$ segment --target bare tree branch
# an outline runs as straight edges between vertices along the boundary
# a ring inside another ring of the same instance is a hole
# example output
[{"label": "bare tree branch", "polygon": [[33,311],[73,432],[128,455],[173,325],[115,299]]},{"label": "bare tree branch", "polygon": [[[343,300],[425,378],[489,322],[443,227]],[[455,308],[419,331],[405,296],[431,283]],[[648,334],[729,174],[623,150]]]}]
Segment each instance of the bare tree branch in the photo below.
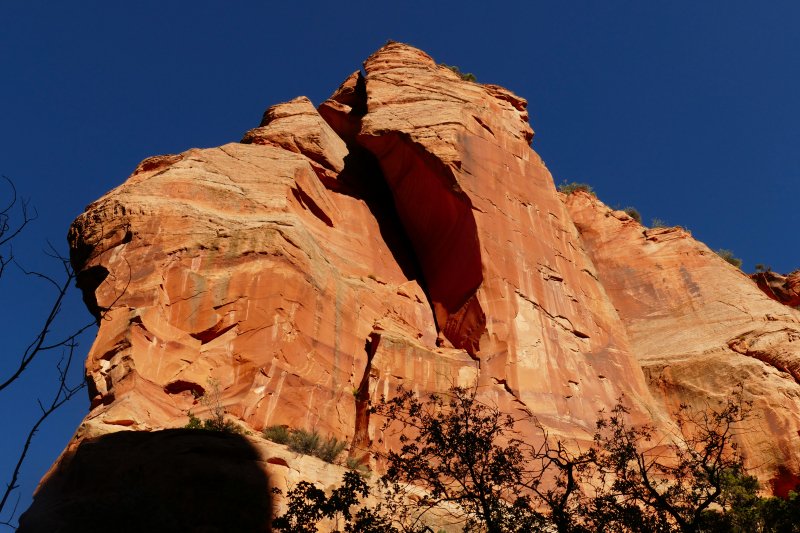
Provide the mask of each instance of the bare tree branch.
[{"label": "bare tree branch", "polygon": [[[84,381],[71,387],[68,383],[68,373],[74,357],[74,350],[79,345],[75,342],[71,342],[66,347],[66,353],[56,366],[59,374],[58,387],[51,403],[46,407],[38,400],[42,414],[30,430],[10,480],[6,485],[6,489],[0,502],[0,513],[2,513],[10,495],[15,489],[19,488],[17,481],[21,467],[26,457],[33,438],[41,425],[51,414],[87,385]],[[16,512],[16,504],[11,515],[6,521],[0,522],[0,525],[6,525],[12,528],[11,522]]]}]

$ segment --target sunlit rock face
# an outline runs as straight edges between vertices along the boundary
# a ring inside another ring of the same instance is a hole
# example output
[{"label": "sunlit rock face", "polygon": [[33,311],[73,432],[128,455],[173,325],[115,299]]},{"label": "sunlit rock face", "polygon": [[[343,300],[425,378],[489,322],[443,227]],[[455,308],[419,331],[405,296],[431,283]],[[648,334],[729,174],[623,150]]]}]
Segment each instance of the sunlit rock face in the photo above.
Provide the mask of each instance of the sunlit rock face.
[{"label": "sunlit rock face", "polygon": [[800,308],[800,270],[796,270],[786,275],[779,274],[770,270],[765,272],[760,272],[750,275],[750,278],[754,280],[762,291],[770,298],[790,307]]},{"label": "sunlit rock face", "polygon": [[[469,83],[412,47],[391,43],[365,61],[366,78],[355,72],[318,111],[303,97],[268,108],[260,127],[246,133],[241,143],[146,160],[124,184],[90,206],[69,232],[74,260],[95,313],[102,314],[101,331],[87,363],[94,407],[85,424],[99,432],[179,426],[209,377],[220,380],[229,412],[256,430],[275,423],[312,427],[367,443],[367,402],[403,383],[422,392],[453,384],[478,385],[482,393],[507,409],[528,409],[558,432],[585,439],[600,408],[608,408],[624,393],[633,404],[636,420],[650,420],[650,396],[621,324],[601,286],[543,161],[528,147],[533,134],[527,122],[526,101],[499,87]],[[384,367],[370,359],[383,353],[388,337],[395,353],[400,345],[423,369]]]},{"label": "sunlit rock face", "polygon": [[527,101],[500,87],[467,82],[420,51],[397,43],[382,48],[365,62],[367,102],[358,141],[378,157],[385,178],[393,192],[395,205],[420,262],[438,325],[443,335],[456,347],[466,351],[479,361],[481,390],[508,410],[524,406],[553,428],[575,437],[592,428],[599,409],[611,406],[624,392],[634,405],[634,420],[648,419],[645,405],[651,401],[640,369],[621,324],[583,248],[567,212],[540,157],[528,147],[534,134],[528,124]]},{"label": "sunlit rock face", "polygon": [[766,482],[767,487],[781,494],[794,487],[800,476],[800,312],[771,299],[743,272],[731,265],[679,227],[647,229],[620,211],[613,211],[586,192],[580,191],[567,197],[567,205],[602,282],[623,322],[632,346],[642,366],[652,392],[673,414],[683,402],[700,410],[728,397],[732,389],[742,384],[746,399],[753,402],[753,419],[738,437],[749,466]]},{"label": "sunlit rock face", "polygon": [[[783,467],[790,477],[797,474],[797,412],[778,411],[777,397],[784,395],[787,410],[797,400],[792,337],[798,313],[768,299],[754,284],[718,258],[694,252],[706,248],[683,235],[654,231],[646,235],[619,216],[608,218],[595,201],[578,193],[565,201],[540,157],[532,151],[526,101],[501,87],[467,82],[414,47],[390,42],[371,57],[316,109],[305,96],[268,108],[259,127],[246,132],[240,143],[145,159],[127,181],[90,205],[69,229],[71,256],[86,303],[101,327],[85,364],[93,406],[71,443],[118,431],[148,431],[185,426],[189,409],[202,418],[209,414],[194,398],[218,379],[228,417],[254,432],[275,424],[315,430],[349,440],[353,453],[363,454],[370,445],[393,446],[367,408],[381,396],[392,397],[399,384],[422,395],[455,386],[476,387],[481,399],[512,413],[534,414],[556,438],[589,441],[599,409],[609,409],[621,398],[631,410],[630,423],[653,423],[662,434],[674,429],[667,414],[682,400],[703,407],[708,396],[722,396],[739,382],[713,358],[738,361],[732,368],[747,374],[758,411],[773,417],[760,423],[767,433],[747,440],[746,452],[771,461],[758,472],[767,475]],[[639,248],[665,250],[691,243],[691,260],[639,254]],[[723,311],[737,315],[770,316],[749,329],[743,318],[729,329]],[[654,271],[666,267],[680,283],[659,291]],[[684,325],[678,310],[712,307],[713,312]],[[706,291],[706,282],[737,295],[731,306]]]}]

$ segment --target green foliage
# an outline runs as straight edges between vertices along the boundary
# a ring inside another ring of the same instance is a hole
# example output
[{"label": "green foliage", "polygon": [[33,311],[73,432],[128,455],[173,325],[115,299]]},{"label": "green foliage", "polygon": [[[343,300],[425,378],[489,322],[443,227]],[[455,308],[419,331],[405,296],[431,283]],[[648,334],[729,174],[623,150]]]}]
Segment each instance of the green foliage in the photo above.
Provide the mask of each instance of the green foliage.
[{"label": "green foliage", "polygon": [[345,448],[347,444],[336,437],[323,438],[317,430],[290,429],[280,425],[274,425],[264,429],[262,433],[263,437],[274,442],[287,445],[291,451],[305,455],[315,456],[329,463],[335,463],[337,458]]},{"label": "green foliage", "polygon": [[734,257],[734,253],[730,250],[723,249],[713,250],[716,254],[729,263],[737,268],[741,268],[742,260]]},{"label": "green foliage", "polygon": [[653,229],[658,228],[662,228],[667,227],[667,223],[666,222],[662,220],[657,218],[653,218],[652,220],[651,218],[651,228]]},{"label": "green foliage", "polygon": [[252,433],[246,430],[234,422],[225,420],[224,413],[224,408],[222,403],[223,395],[220,389],[220,383],[218,379],[208,377],[207,382],[209,386],[209,390],[205,391],[203,395],[198,397],[198,401],[210,410],[212,417],[203,421],[188,410],[189,423],[184,427],[188,429],[200,429],[246,435],[251,435]]},{"label": "green foliage", "polygon": [[560,192],[569,195],[579,190],[583,190],[588,193],[596,197],[594,190],[590,185],[583,183],[568,183],[565,179],[564,183],[558,186]]},{"label": "green foliage", "polygon": [[[741,476],[729,475],[724,486],[723,494],[724,512],[714,510],[705,512],[702,518],[704,532],[713,533],[745,533],[758,532],[781,533],[800,533],[800,493],[791,490],[786,499],[776,497],[764,498],[757,496],[760,487],[756,476]],[[796,488],[800,491],[800,485]]]},{"label": "green foliage", "polygon": [[626,207],[623,211],[627,214],[637,222],[641,224],[642,221],[640,213],[633,207]]},{"label": "green foliage", "polygon": [[192,429],[204,429],[204,426],[202,420],[196,416],[189,409],[188,414],[190,420],[188,424],[183,428]]},{"label": "green foliage", "polygon": [[373,280],[377,281],[377,277],[374,273],[370,273],[369,275],[368,273],[368,278]]},{"label": "green foliage", "polygon": [[[448,517],[466,533],[587,533],[591,532],[640,533],[800,533],[800,495],[792,491],[787,499],[758,497],[758,479],[747,474],[735,443],[740,433],[748,431],[751,403],[744,400],[741,386],[715,408],[695,412],[682,405],[675,416],[678,429],[668,441],[651,426],[630,427],[625,419],[629,413],[621,398],[609,414],[600,411],[592,446],[586,450],[552,438],[531,413],[516,419],[476,400],[473,392],[456,387],[443,394],[431,394],[425,402],[401,388],[392,400],[381,399],[371,411],[386,419],[381,433],[399,435],[401,449],[378,455],[387,465],[387,473],[374,488],[381,492],[382,506],[370,508],[360,503],[371,492],[355,471],[346,473],[344,485],[328,496],[310,484],[299,484],[289,495],[288,512],[274,522],[281,532],[317,532],[316,523],[323,519],[332,520],[335,531],[429,533],[440,528],[424,523],[427,516]],[[525,438],[514,426],[525,418],[543,433],[540,439]],[[424,498],[408,498],[404,488],[411,485],[424,492]],[[352,468],[358,462],[348,459],[347,465]]]},{"label": "green foliage", "polygon": [[449,69],[458,75],[459,75],[462,80],[475,83],[477,80],[475,76],[471,73],[462,73],[457,66],[449,66],[444,63],[442,63],[439,65]]},{"label": "green foliage", "polygon": [[335,436],[327,439],[323,439],[319,444],[314,454],[319,458],[328,463],[334,463],[339,454],[346,448],[346,441],[339,441]]},{"label": "green foliage", "polygon": [[758,264],[756,265],[755,266],[756,272],[760,273],[765,272],[769,272],[773,271],[771,266],[766,266],[763,264]]},{"label": "green foliage", "polygon": [[291,437],[291,432],[287,427],[280,425],[274,425],[266,428],[262,431],[262,435],[264,438],[279,444],[288,444]]},{"label": "green foliage", "polygon": [[348,456],[345,461],[345,466],[350,470],[355,471],[365,477],[369,477],[371,474],[371,470],[368,465],[363,464],[363,457],[361,458],[352,456]]},{"label": "green foliage", "polygon": [[304,429],[293,429],[288,443],[289,449],[297,453],[308,455],[316,455],[316,452],[320,445],[322,440],[322,437],[317,430],[308,431]]}]

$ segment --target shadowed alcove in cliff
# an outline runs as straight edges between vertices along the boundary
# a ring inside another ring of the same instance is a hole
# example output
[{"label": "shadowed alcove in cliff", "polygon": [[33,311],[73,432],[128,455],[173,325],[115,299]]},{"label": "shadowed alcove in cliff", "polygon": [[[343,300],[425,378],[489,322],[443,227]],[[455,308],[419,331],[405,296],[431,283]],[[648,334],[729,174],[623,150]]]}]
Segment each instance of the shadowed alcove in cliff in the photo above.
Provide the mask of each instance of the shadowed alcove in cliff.
[{"label": "shadowed alcove in cliff", "polygon": [[381,236],[408,280],[416,280],[426,292],[427,288],[419,261],[414,251],[414,247],[401,222],[390,187],[385,178],[377,157],[356,140],[362,126],[362,118],[367,114],[367,97],[365,80],[361,72],[357,71],[348,78],[333,97],[319,106],[317,110],[326,122],[346,144],[348,153],[344,158],[344,167],[336,180],[332,180],[321,174],[320,179],[331,190],[363,200],[379,225]]},{"label": "shadowed alcove in cliff", "polygon": [[145,531],[226,532],[258,532],[266,530],[271,504],[269,479],[263,468],[266,461],[246,437],[234,434],[185,429],[174,429],[150,433],[125,431],[83,440],[73,452],[66,452],[40,485],[32,505],[20,519],[20,532],[100,533],[106,531],[139,533]]},{"label": "shadowed alcove in cliff", "polygon": [[359,135],[359,141],[378,157],[385,177],[393,193],[395,206],[414,247],[424,274],[438,326],[455,347],[464,349],[474,356],[479,349],[479,340],[485,328],[485,317],[475,297],[475,292],[483,281],[480,245],[470,200],[460,189],[450,169],[401,132],[393,132],[378,136]]}]

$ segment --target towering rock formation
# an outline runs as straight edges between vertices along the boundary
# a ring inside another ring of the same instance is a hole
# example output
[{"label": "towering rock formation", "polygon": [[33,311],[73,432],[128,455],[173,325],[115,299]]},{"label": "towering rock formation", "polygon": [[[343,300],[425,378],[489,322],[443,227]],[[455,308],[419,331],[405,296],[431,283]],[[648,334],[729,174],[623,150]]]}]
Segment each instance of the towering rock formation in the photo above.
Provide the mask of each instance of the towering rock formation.
[{"label": "towering rock formation", "polygon": [[[246,133],[241,143],[145,160],[127,182],[87,208],[70,229],[72,257],[91,308],[100,318],[100,331],[87,363],[94,406],[82,429],[94,434],[122,429],[147,430],[184,425],[194,394],[203,392],[209,377],[221,380],[229,412],[256,430],[277,423],[316,428],[349,438],[367,425],[356,427],[358,405],[403,383],[427,390],[477,382],[483,393],[508,408],[527,408],[552,427],[573,436],[586,435],[598,411],[626,392],[644,421],[650,399],[639,365],[543,163],[529,147],[533,133],[527,123],[526,102],[503,88],[467,82],[420,51],[392,43],[365,61],[366,80],[357,72],[317,111],[304,96],[268,109],[260,126]],[[399,350],[422,362],[419,369],[396,370],[390,362]]]},{"label": "towering rock formation", "polygon": [[[765,419],[763,435],[746,439],[747,453],[768,460],[759,473],[788,480],[800,473],[797,450],[800,411],[779,410],[779,396],[797,403],[796,313],[766,298],[749,280],[678,231],[648,231],[606,215],[603,206],[579,193],[564,201],[540,157],[533,152],[525,100],[500,87],[468,82],[411,46],[391,42],[374,54],[325,102],[316,109],[304,96],[268,109],[259,127],[246,133],[240,143],[146,159],[124,183],[88,207],[69,230],[72,259],[85,300],[101,327],[85,364],[93,406],[61,460],[45,480],[45,487],[75,487],[75,469],[110,451],[99,444],[105,434],[182,427],[189,409],[206,416],[194,397],[218,379],[228,415],[255,432],[275,423],[310,429],[348,439],[359,455],[377,435],[378,421],[369,419],[367,404],[403,385],[422,395],[456,385],[476,387],[482,398],[510,412],[520,409],[535,415],[557,437],[588,440],[600,409],[610,409],[621,396],[631,409],[630,423],[654,423],[661,432],[671,430],[667,413],[683,400],[702,406],[708,395],[724,395],[741,379],[709,369],[725,368],[742,374]],[[259,451],[247,460],[275,479],[315,479],[318,474],[280,456],[256,437],[244,437]],[[67,488],[41,490],[27,519],[61,505]],[[129,445],[157,446],[158,438]]]}]

